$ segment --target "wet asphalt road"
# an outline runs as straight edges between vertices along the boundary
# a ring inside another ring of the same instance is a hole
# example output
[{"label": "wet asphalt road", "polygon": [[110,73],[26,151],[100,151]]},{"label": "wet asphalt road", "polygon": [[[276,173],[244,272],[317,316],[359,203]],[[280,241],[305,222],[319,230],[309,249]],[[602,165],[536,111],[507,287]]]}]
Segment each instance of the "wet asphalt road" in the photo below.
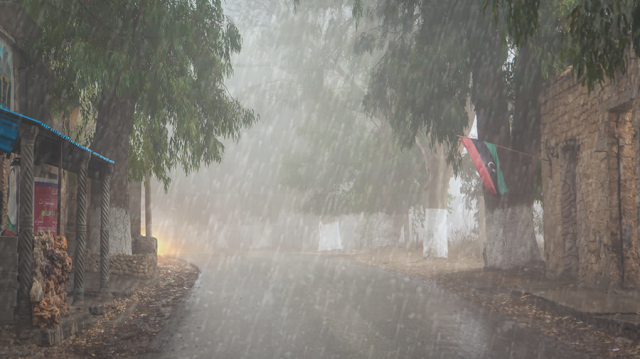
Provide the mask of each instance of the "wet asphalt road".
[{"label": "wet asphalt road", "polygon": [[173,314],[153,344],[163,354],[148,356],[153,359],[164,358],[398,358],[590,358],[590,356],[514,322],[475,303],[425,281],[342,259],[323,256],[295,254],[254,253],[238,255],[219,255],[201,254],[180,256],[198,266],[203,272],[189,297]]}]

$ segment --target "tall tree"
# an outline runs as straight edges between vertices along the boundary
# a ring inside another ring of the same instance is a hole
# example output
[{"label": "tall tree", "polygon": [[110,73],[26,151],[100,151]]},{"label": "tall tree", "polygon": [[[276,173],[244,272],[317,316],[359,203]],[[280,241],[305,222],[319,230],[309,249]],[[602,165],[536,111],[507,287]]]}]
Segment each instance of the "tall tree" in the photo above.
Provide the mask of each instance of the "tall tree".
[{"label": "tall tree", "polygon": [[201,163],[208,164],[221,161],[224,150],[220,138],[238,139],[240,130],[253,124],[257,117],[229,95],[223,81],[232,74],[231,55],[241,50],[241,38],[238,30],[224,15],[220,1],[199,0],[157,1],[114,0],[110,1],[84,0],[23,0],[22,4],[44,31],[40,49],[50,65],[56,79],[54,93],[54,110],[66,113],[83,102],[84,116],[97,119],[91,148],[115,161],[111,187],[112,215],[126,228],[121,235],[128,235],[128,202],[127,183],[130,174],[140,180],[145,172],[153,174],[168,186],[170,179],[166,173],[179,165],[187,172],[198,169]]},{"label": "tall tree", "polygon": [[[384,59],[374,73],[367,97],[371,102],[370,109],[389,111],[394,131],[401,141],[408,145],[416,134],[427,132],[435,144],[442,143],[449,148],[449,161],[457,162],[456,142],[466,123],[463,108],[466,95],[470,94],[478,119],[478,135],[480,139],[535,156],[539,150],[539,96],[545,76],[553,69],[558,57],[535,47],[517,46],[500,31],[501,22],[496,23],[483,14],[482,2],[473,0],[444,2],[436,1],[380,0],[376,7],[362,13],[381,18],[385,26],[378,37],[363,35],[362,40],[381,47],[386,51]],[[540,259],[540,254],[536,244],[533,222],[533,204],[538,165],[532,158],[500,149],[499,154],[508,189],[506,196],[498,200],[485,195],[487,239],[485,243],[485,265],[491,267],[509,267]],[[554,28],[556,17],[552,16],[543,23],[553,46],[561,34]],[[547,11],[554,16],[553,8]],[[538,38],[540,44],[546,39]]]},{"label": "tall tree", "polygon": [[[298,208],[303,212],[329,217],[358,213],[406,215],[409,207],[422,202],[419,193],[424,182],[422,157],[417,149],[402,152],[394,143],[390,126],[383,116],[368,118],[361,107],[370,68],[379,59],[378,55],[354,51],[354,41],[357,35],[356,23],[351,15],[351,1],[301,2],[295,9],[292,1],[246,1],[244,8],[239,1],[233,13],[259,26],[264,53],[258,59],[270,58],[268,62],[256,59],[255,63],[242,66],[266,66],[275,70],[278,79],[260,87],[261,96],[268,96],[270,102],[292,107],[301,117],[296,134],[304,140],[304,145],[293,148],[287,155],[282,171],[284,184],[299,194]],[[367,28],[376,27],[375,23],[365,20],[358,25]],[[399,223],[396,235],[397,240],[403,223]]]},{"label": "tall tree", "polygon": [[636,54],[640,56],[640,2],[629,0],[572,0],[552,1],[528,0],[524,1],[502,0],[484,0],[485,9],[490,9],[496,22],[502,24],[502,28],[517,47],[528,46],[535,42],[545,30],[545,20],[550,18],[555,19],[556,25],[555,30],[562,34],[559,52],[572,65],[572,69],[576,77],[591,90],[597,84],[601,84],[607,79],[614,79],[618,73],[625,74],[627,69],[628,51],[632,46]]}]

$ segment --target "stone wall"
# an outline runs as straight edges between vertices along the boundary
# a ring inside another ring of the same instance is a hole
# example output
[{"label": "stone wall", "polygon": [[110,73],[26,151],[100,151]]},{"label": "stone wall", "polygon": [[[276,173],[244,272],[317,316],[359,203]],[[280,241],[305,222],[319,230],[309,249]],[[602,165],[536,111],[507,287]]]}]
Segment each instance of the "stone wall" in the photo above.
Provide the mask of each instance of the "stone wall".
[{"label": "stone wall", "polygon": [[324,223],[321,219],[319,222],[319,240],[318,251],[321,252],[323,251],[340,250],[342,249],[342,245],[340,235],[339,220],[331,219],[325,219]]},{"label": "stone wall", "polygon": [[[131,255],[121,254],[110,254],[110,273],[125,275],[146,279],[151,277],[156,272],[157,266],[157,256],[152,253],[145,253],[143,254],[135,254]],[[85,259],[86,260],[85,269],[88,272],[99,272],[100,264],[100,257],[99,253],[87,251]]]},{"label": "stone wall", "polygon": [[630,58],[627,75],[595,88],[591,93],[575,79],[570,70],[565,71],[548,87],[542,98],[542,164],[542,175],[544,199],[544,219],[546,276],[551,279],[569,279],[591,286],[623,286],[633,288],[640,287],[638,275],[637,212],[639,167],[637,163],[639,146],[636,134],[639,128],[640,101],[638,94],[640,79],[640,65],[637,58]]}]

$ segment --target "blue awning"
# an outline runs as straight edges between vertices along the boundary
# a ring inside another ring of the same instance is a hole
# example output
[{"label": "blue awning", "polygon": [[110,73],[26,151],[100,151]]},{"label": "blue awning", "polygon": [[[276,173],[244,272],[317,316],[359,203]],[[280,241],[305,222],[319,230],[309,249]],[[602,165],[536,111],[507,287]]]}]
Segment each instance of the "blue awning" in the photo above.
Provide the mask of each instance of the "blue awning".
[{"label": "blue awning", "polygon": [[114,163],[115,162],[79,144],[55,129],[41,122],[6,109],[0,108],[0,151],[8,153],[19,151],[19,149],[14,148],[16,143],[19,138],[19,126],[21,122],[40,127],[41,130],[37,136],[34,151],[34,161],[37,163],[46,163],[58,167],[61,163],[63,169],[73,172],[78,172],[81,158],[88,152],[90,156],[88,177],[94,179],[100,180],[102,178],[101,173],[105,165]]},{"label": "blue awning", "polygon": [[[22,118],[26,119],[31,120],[30,118],[26,117],[0,107],[0,151],[9,153],[13,151],[14,146],[19,134],[19,125]],[[36,122],[38,121],[32,120]]]}]

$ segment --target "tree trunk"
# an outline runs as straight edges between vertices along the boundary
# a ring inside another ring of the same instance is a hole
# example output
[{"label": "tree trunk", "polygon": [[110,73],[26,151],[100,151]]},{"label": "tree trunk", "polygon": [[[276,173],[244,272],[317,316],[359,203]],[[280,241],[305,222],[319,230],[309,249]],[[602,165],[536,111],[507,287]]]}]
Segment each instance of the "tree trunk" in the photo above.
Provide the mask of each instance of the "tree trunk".
[{"label": "tree trunk", "polygon": [[134,241],[142,236],[141,230],[142,226],[141,216],[142,212],[142,186],[141,182],[130,182],[129,187],[129,195],[131,227],[131,231],[132,241]]},{"label": "tree trunk", "polygon": [[531,156],[540,157],[541,139],[541,105],[539,99],[543,88],[544,80],[536,60],[530,47],[524,47],[519,50],[517,67],[514,78],[515,92],[514,115],[509,146],[514,150],[522,153],[510,152],[508,157],[509,175],[505,181],[509,189],[506,198],[507,206],[522,214],[519,220],[521,231],[511,234],[515,238],[521,238],[523,242],[519,245],[524,256],[528,256],[530,260],[539,261],[542,257],[535,236],[535,228],[533,220],[533,207],[536,196],[536,188],[540,173],[540,159]]},{"label": "tree trunk", "polygon": [[[135,101],[133,96],[117,97],[115,85],[108,89],[104,89],[101,95],[101,102],[98,109],[98,117],[93,142],[91,148],[96,152],[114,161],[114,166],[111,178],[111,188],[110,192],[111,200],[110,228],[111,232],[110,243],[110,252],[131,254],[131,236],[129,210],[128,181],[128,159],[129,141],[133,126],[133,119],[135,108]],[[88,248],[93,251],[99,251],[100,186],[94,180],[91,193],[90,224],[90,234]]]},{"label": "tree trunk", "polygon": [[[507,92],[505,87],[502,67],[504,62],[500,40],[496,33],[487,32],[484,43],[475,39],[477,55],[472,54],[473,87],[472,94],[478,118],[478,139],[537,156],[540,146],[540,127],[539,96],[542,86],[542,80],[539,69],[535,63],[529,48],[520,49],[514,81],[515,89],[514,117],[512,126],[509,120]],[[541,260],[541,255],[536,242],[533,221],[533,204],[538,173],[536,159],[499,148],[498,153],[508,192],[499,200],[484,191],[486,230],[483,255],[485,267],[510,268],[523,265],[533,260]]]},{"label": "tree trunk", "polygon": [[425,188],[425,220],[423,228],[419,228],[420,236],[423,243],[423,257],[447,258],[448,256],[447,210],[447,205],[449,181],[453,174],[453,170],[451,166],[447,164],[442,145],[432,148],[416,138],[416,142],[423,154],[428,178]]},{"label": "tree trunk", "polygon": [[[429,148],[428,144],[424,142],[426,138],[416,138],[416,143],[420,148],[424,157],[428,180],[425,190],[425,221],[422,235],[423,245],[423,258],[431,256],[438,258],[448,258],[448,234],[447,221],[448,209],[447,211],[449,182],[453,174],[453,167],[447,163],[443,146],[439,145],[434,148]],[[476,116],[474,108],[469,97],[466,105],[466,109],[468,116],[468,124],[465,130],[465,136],[468,136]],[[462,150],[461,145],[458,150]]]},{"label": "tree trunk", "polygon": [[405,248],[412,248],[415,246],[414,242],[415,242],[413,230],[412,225],[412,214],[410,209],[408,209],[406,214],[403,216],[404,222],[403,220],[404,232],[404,244]]},{"label": "tree trunk", "polygon": [[152,201],[151,188],[150,177],[148,173],[146,173],[144,181],[145,189],[144,193],[145,193],[145,237],[153,237],[152,226]]},{"label": "tree trunk", "polygon": [[484,198],[478,198],[478,204],[477,202],[478,212],[478,238],[482,244],[483,242],[484,244],[486,237],[486,228],[485,211],[485,207]]},{"label": "tree trunk", "polygon": [[319,225],[319,241],[318,250],[319,252],[324,251],[339,250],[343,249],[340,233],[339,218],[334,218],[324,217],[320,218]]},{"label": "tree trunk", "polygon": [[67,172],[67,180],[65,181],[67,185],[67,192],[66,203],[65,205],[67,209],[65,214],[66,218],[65,225],[65,236],[67,240],[68,247],[67,251],[72,260],[75,260],[75,250],[77,241],[76,236],[77,199],[77,175],[72,172]]}]

